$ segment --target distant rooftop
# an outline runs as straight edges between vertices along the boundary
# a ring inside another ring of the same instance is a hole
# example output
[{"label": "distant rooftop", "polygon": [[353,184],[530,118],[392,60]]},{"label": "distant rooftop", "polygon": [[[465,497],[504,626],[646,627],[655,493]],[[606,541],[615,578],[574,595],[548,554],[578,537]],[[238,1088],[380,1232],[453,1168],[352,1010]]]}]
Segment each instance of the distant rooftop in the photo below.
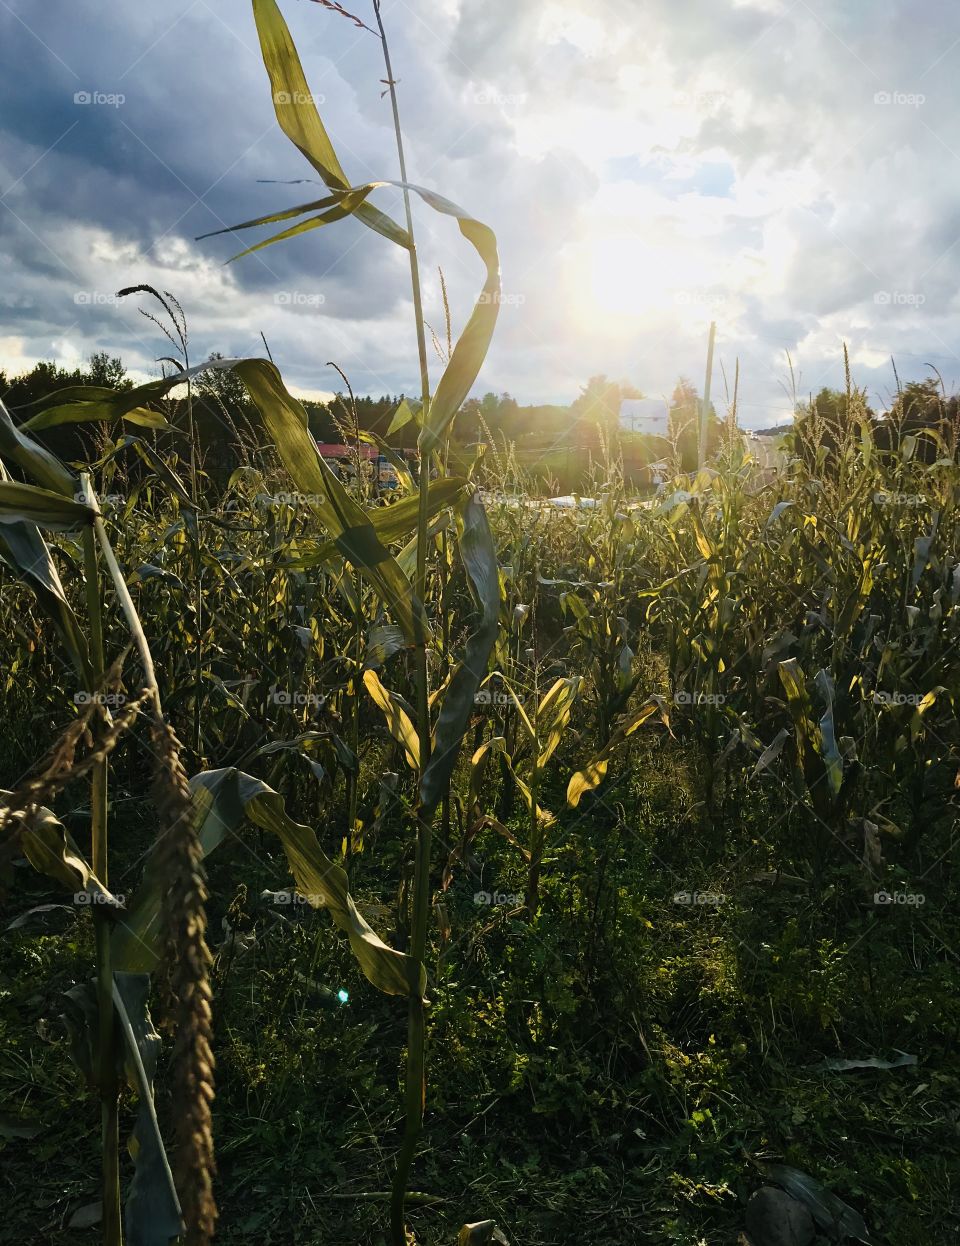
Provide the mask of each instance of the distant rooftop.
[{"label": "distant rooftop", "polygon": [[378,451],[376,447],[363,443],[356,447],[333,443],[315,443],[320,456],[324,458],[338,459],[342,458],[349,459],[356,457],[358,453],[361,458],[372,460],[378,458]]}]

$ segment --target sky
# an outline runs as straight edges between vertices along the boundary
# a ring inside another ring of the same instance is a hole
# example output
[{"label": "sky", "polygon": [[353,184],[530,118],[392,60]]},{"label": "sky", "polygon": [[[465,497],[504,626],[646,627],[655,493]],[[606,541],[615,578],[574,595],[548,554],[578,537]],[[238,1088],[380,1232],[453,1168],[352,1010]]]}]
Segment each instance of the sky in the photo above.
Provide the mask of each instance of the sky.
[{"label": "sky", "polygon": [[[507,391],[523,403],[569,403],[593,374],[624,380],[652,397],[667,396],[681,374],[702,388],[709,322],[718,325],[713,397],[723,411],[739,363],[738,413],[744,427],[765,427],[789,419],[794,399],[843,382],[843,343],[849,347],[855,378],[883,410],[900,382],[939,372],[950,391],[960,379],[960,6],[936,0],[383,0],[412,181],[439,191],[494,228],[500,244],[504,293],[496,335],[474,392]],[[250,5],[242,0],[147,0],[131,6],[80,0],[0,0],[0,368],[11,376],[46,358],[73,367],[100,349],[120,356],[138,379],[156,376],[170,344],[118,289],[145,281],[175,294],[189,317],[192,355],[263,355],[261,332],[292,391],[310,397],[339,388],[336,361],[358,393],[420,392],[408,264],[403,250],[354,221],[343,221],[227,265],[253,234],[195,240],[204,233],[319,196],[319,187],[268,183],[316,176],[276,123]],[[380,40],[311,0],[280,0],[322,117],[352,183],[398,176]],[[417,203],[415,219],[427,321],[443,336],[440,268],[448,281],[454,333],[463,328],[483,281],[483,267],[452,221]],[[401,220],[399,192],[378,190],[376,205]],[[344,0],[363,20],[372,20],[369,0]]]}]

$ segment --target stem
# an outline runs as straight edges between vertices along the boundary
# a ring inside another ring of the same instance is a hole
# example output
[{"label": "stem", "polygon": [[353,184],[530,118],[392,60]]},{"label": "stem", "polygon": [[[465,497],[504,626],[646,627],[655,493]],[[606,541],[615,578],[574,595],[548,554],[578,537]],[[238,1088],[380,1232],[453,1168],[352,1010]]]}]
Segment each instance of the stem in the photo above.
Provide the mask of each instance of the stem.
[{"label": "stem", "polygon": [[[192,555],[194,578],[194,598],[197,633],[194,662],[193,751],[197,760],[201,761],[201,701],[203,621],[202,610],[202,592],[201,541],[198,499],[196,426],[193,405],[192,382],[187,379],[187,409],[190,446],[190,475],[191,495],[194,511],[193,521],[195,528],[192,532]],[[185,335],[183,341],[184,369],[189,371],[189,359]]]},{"label": "stem", "polygon": [[[93,529],[99,543],[135,646],[144,669],[145,680],[158,721],[162,721],[163,717],[155,670],[147,639],[132,599],[101,519],[98,514],[93,523]],[[96,501],[91,492],[89,505],[96,505]]]},{"label": "stem", "polygon": [[[418,819],[412,907],[411,966],[416,979],[411,981],[408,1020],[408,1042],[405,1093],[405,1129],[391,1196],[391,1235],[393,1246],[406,1246],[404,1205],[410,1172],[422,1128],[425,1099],[425,1003],[419,988],[419,974],[425,958],[427,922],[430,902],[430,872],[433,808],[420,808]],[[431,733],[425,623],[427,537],[429,521],[429,456],[424,453],[421,437],[416,567],[414,589],[417,605],[417,643],[414,649],[418,727],[422,776],[430,757]],[[380,0],[372,0],[382,45],[393,117],[408,236],[411,279],[421,381],[422,429],[429,419],[430,389],[418,259],[416,249],[398,104],[388,44],[380,12]]]},{"label": "stem", "polygon": [[[540,753],[539,717],[540,687],[539,645],[537,639],[536,594],[532,594],[530,620],[533,655],[533,711],[531,718],[534,734],[534,754],[529,786],[531,797],[529,816],[530,857],[525,898],[528,920],[533,921],[538,903],[541,865],[546,833],[539,820],[537,812],[540,781],[540,771],[537,760]],[[535,584],[539,565],[535,561],[533,569]]]},{"label": "stem", "polygon": [[[104,1246],[122,1246],[123,1237],[120,1201],[119,1138],[119,1089],[117,1084],[112,970],[109,917],[105,909],[98,907],[94,913],[97,981],[99,1066],[98,1071],[101,1111],[103,1236]],[[101,688],[105,665],[103,630],[96,542],[92,528],[84,528],[83,541],[87,613],[90,631],[92,675],[90,694],[96,693]],[[104,886],[108,887],[108,758],[103,758],[93,769],[91,784],[92,861],[95,874]],[[84,492],[89,493],[89,477],[83,476],[82,481]]]},{"label": "stem", "polygon": [[[354,664],[351,678],[352,686],[352,694],[350,698],[351,712],[351,730],[350,743],[354,758],[359,759],[359,731],[360,715],[358,690],[361,685],[361,674],[363,662],[363,618],[361,602],[361,589],[359,578],[356,574],[353,578],[354,593],[357,604],[357,611],[354,617]],[[348,796],[348,826],[345,845],[345,868],[349,869],[357,820],[359,792],[359,760],[356,767],[347,774]]]}]

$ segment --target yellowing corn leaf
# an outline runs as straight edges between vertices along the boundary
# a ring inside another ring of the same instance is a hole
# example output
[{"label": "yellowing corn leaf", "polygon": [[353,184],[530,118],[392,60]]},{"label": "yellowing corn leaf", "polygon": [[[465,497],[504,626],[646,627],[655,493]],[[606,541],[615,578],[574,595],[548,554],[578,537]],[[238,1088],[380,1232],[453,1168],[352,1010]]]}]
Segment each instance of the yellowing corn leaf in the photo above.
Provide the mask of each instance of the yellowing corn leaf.
[{"label": "yellowing corn leaf", "polygon": [[[270,81],[275,112],[280,126],[331,189],[345,191],[350,184],[321,120],[305,77],[299,57],[285,21],[274,0],[254,0],[253,9],[264,62]],[[409,247],[410,241],[408,233],[376,208],[365,204],[356,210],[358,217],[367,225],[400,246]]]},{"label": "yellowing corn leaf", "polygon": [[660,697],[652,697],[634,716],[616,729],[606,747],[587,763],[585,767],[574,774],[569,781],[567,791],[567,803],[575,808],[584,794],[596,788],[606,776],[609,760],[615,749],[646,722],[659,713],[659,717],[669,731],[670,725],[669,714],[664,703]]},{"label": "yellowing corn leaf", "polygon": [[374,670],[368,668],[363,675],[363,683],[371,697],[384,714],[388,730],[395,740],[403,746],[408,764],[415,770],[420,769],[420,754],[419,737],[413,723],[403,708],[382,683]]}]

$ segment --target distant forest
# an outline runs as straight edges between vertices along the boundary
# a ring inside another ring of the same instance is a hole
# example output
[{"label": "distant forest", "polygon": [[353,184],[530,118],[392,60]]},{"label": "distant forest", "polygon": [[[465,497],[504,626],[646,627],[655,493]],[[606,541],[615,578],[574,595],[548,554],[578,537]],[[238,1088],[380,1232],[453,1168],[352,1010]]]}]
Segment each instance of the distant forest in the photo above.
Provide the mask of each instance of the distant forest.
[{"label": "distant forest", "polygon": [[[513,448],[521,465],[565,490],[577,488],[588,459],[601,457],[608,449],[616,451],[639,479],[647,465],[666,458],[686,472],[696,470],[699,393],[686,378],[678,378],[669,404],[669,440],[621,431],[618,422],[621,401],[645,396],[636,386],[599,375],[589,378],[569,404],[521,404],[508,393],[489,393],[465,402],[454,425],[454,444],[464,451],[480,443]],[[863,390],[843,391],[825,388],[796,407],[794,423],[758,430],[761,435],[778,435],[806,429],[806,442],[834,445],[858,419],[872,422],[879,447],[899,445],[904,437],[928,428],[939,432],[945,444],[956,449],[960,424],[960,398],[946,394],[937,378],[904,384],[888,412],[873,411]],[[251,408],[242,384],[230,371],[213,369],[199,377],[193,385],[194,419],[207,470],[212,477],[223,479],[241,460],[237,443],[252,435]],[[328,402],[303,400],[314,438],[321,443],[352,441],[354,428],[372,433],[396,449],[415,449],[417,429],[413,421],[389,431],[404,394],[373,396],[338,393]],[[39,362],[28,372],[10,378],[0,369],[0,395],[18,420],[28,418],[34,405],[59,390],[74,386],[133,387],[122,359],[100,351],[86,365],[70,370],[51,362]],[[103,429],[67,425],[42,434],[55,453],[67,458],[79,457],[92,438],[103,438]],[[719,446],[725,421],[735,418],[735,410],[719,416],[712,403],[708,426],[708,454]],[[931,441],[918,452],[928,458],[937,453]],[[179,418],[166,412],[175,425]]]}]

